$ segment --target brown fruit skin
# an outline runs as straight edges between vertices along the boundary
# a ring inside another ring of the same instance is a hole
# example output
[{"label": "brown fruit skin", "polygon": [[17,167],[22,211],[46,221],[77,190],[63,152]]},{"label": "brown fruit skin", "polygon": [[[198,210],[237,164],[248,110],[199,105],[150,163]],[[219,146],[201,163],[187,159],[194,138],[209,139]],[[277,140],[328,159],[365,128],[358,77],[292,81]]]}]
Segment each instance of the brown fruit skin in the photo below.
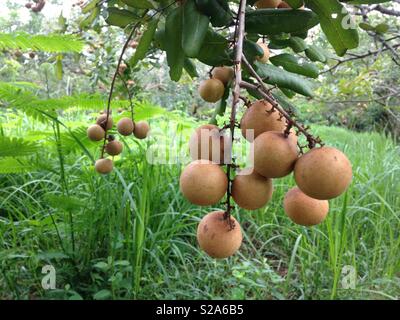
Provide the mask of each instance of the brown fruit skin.
[{"label": "brown fruit skin", "polygon": [[120,119],[117,124],[117,130],[120,134],[124,136],[128,136],[132,134],[134,130],[134,125],[133,121],[129,118],[125,117]]},{"label": "brown fruit skin", "polygon": [[281,0],[260,0],[255,3],[255,6],[260,9],[263,8],[277,8],[281,2]]},{"label": "brown fruit skin", "polygon": [[235,254],[240,247],[243,239],[241,228],[239,224],[234,217],[230,217],[235,226],[231,231],[229,221],[224,219],[224,211],[215,211],[206,215],[200,222],[197,229],[197,238],[200,248],[207,253],[210,257],[220,259],[227,258]]},{"label": "brown fruit skin", "polygon": [[114,156],[118,155],[122,152],[123,148],[123,144],[119,141],[115,140],[108,142],[105,147],[105,150],[109,155]]},{"label": "brown fruit skin", "polygon": [[225,89],[224,85],[220,80],[216,79],[208,79],[202,81],[198,89],[199,93],[203,100],[213,103],[219,101],[223,96]]},{"label": "brown fruit skin", "polygon": [[95,141],[99,141],[105,138],[105,132],[102,127],[96,124],[95,124],[88,127],[87,131],[87,135],[90,140]]},{"label": "brown fruit skin", "polygon": [[291,139],[285,137],[283,133],[274,131],[270,131],[261,134],[254,140],[254,168],[256,172],[267,178],[280,178],[285,176],[292,172],[298,156],[298,151],[296,146]]},{"label": "brown fruit skin", "polygon": [[233,79],[234,73],[233,69],[230,67],[217,67],[213,69],[212,74],[212,78],[215,79],[219,80],[225,85],[226,85]]},{"label": "brown fruit skin", "polygon": [[95,166],[95,170],[99,173],[103,174],[107,174],[111,172],[113,168],[113,164],[112,160],[108,159],[100,159],[96,161]]},{"label": "brown fruit skin", "polygon": [[[96,123],[102,127],[102,128],[106,128],[105,127],[107,116],[106,114],[102,114],[97,118]],[[108,119],[107,125],[106,129],[109,130],[113,127],[113,121],[111,116],[109,116]]]},{"label": "brown fruit skin", "polygon": [[301,190],[310,197],[321,200],[325,200],[332,199],[339,196],[347,189],[351,182],[352,178],[352,169],[351,164],[347,157],[340,150],[330,147],[323,147],[319,148],[315,148],[300,157],[295,165],[294,175],[296,183]]},{"label": "brown fruit skin", "polygon": [[265,206],[269,201],[272,197],[273,192],[273,188],[272,179],[266,178],[262,176],[255,172],[253,168],[247,168],[242,171],[240,175],[236,175],[233,181],[232,186],[232,196],[235,202],[242,208],[248,210],[256,210]]},{"label": "brown fruit skin", "polygon": [[269,61],[270,56],[270,52],[269,48],[267,44],[262,42],[257,42],[258,45],[263,49],[264,53],[264,55],[262,57],[256,56],[256,60],[260,62],[265,63]]},{"label": "brown fruit skin", "polygon": [[180,177],[180,189],[186,199],[194,204],[202,206],[213,205],[219,202],[223,197],[227,191],[228,183],[227,177],[223,170],[218,165],[206,160],[198,160],[189,164],[183,171]]},{"label": "brown fruit skin", "polygon": [[150,128],[149,124],[145,121],[141,121],[136,123],[135,122],[134,135],[135,137],[139,139],[145,139],[147,136],[150,129]]},{"label": "brown fruit skin", "polygon": [[[225,147],[224,142],[228,147],[227,160],[229,160],[230,148],[230,142],[227,136],[224,135],[219,132],[220,129],[216,126],[211,124],[207,124],[199,127],[195,130],[191,137],[189,141],[189,147],[190,153],[192,160],[197,160],[202,159],[211,161],[217,164],[221,164],[225,163]],[[208,145],[208,154],[206,151]]]},{"label": "brown fruit skin", "polygon": [[287,215],[294,223],[305,226],[311,226],[316,225],[322,222],[326,217],[329,211],[329,202],[326,200],[318,200],[310,197],[303,193],[298,187],[294,187],[286,193],[283,204],[285,211]]},{"label": "brown fruit skin", "polygon": [[[263,100],[260,100],[253,103],[245,112],[241,120],[240,127],[241,125],[242,136],[246,138],[246,130],[250,129],[254,129],[254,138],[258,137],[262,133],[269,131],[278,131],[283,132],[286,126],[286,122],[284,119],[280,119],[280,114],[278,111],[270,112],[272,108],[271,104]],[[250,142],[254,142],[249,136],[247,139]]]}]

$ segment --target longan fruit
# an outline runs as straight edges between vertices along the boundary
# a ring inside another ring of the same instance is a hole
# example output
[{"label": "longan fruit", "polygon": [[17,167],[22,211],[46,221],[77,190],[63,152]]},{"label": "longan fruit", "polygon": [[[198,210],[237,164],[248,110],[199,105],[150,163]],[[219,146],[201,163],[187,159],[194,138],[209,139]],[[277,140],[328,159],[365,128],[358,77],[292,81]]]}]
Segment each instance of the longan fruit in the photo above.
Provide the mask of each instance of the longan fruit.
[{"label": "longan fruit", "polygon": [[[102,114],[97,118],[96,123],[102,127],[104,129],[105,127],[108,131],[109,130],[113,127],[113,121],[111,116],[109,114],[108,118],[108,122],[107,119],[107,114]],[[106,120],[107,122],[107,127],[106,124]]]},{"label": "longan fruit", "polygon": [[213,103],[218,101],[223,97],[225,89],[224,85],[220,80],[216,79],[208,79],[202,81],[198,89],[199,93],[203,100]]},{"label": "longan fruit", "polygon": [[119,141],[115,140],[108,142],[105,147],[105,150],[109,155],[114,156],[118,155],[122,152],[123,148],[123,144]]},{"label": "longan fruit", "polygon": [[150,129],[150,128],[149,124],[145,121],[140,121],[136,123],[135,124],[133,133],[136,138],[141,139],[145,139],[147,136]]},{"label": "longan fruit", "polygon": [[90,140],[95,141],[99,141],[105,138],[105,132],[102,127],[96,124],[95,124],[88,127],[87,131],[87,135]]},{"label": "longan fruit", "polygon": [[294,223],[305,226],[311,226],[316,225],[322,222],[326,217],[328,213],[329,209],[329,204],[327,200],[320,200],[312,198],[303,193],[298,187],[294,187],[286,193],[283,204],[285,212],[287,215]]},{"label": "longan fruit", "polygon": [[231,221],[234,226],[232,230],[230,225],[229,220],[224,218],[224,211],[215,211],[206,215],[200,222],[197,229],[197,238],[200,248],[204,251],[211,257],[219,259],[227,258],[235,254],[240,247],[243,239],[241,228],[239,224],[234,217],[230,217]]},{"label": "longan fruit", "polygon": [[113,168],[113,164],[112,160],[103,158],[104,159],[98,159],[95,164],[95,170],[99,173],[103,174],[107,174],[111,172]]},{"label": "longan fruit", "polygon": [[120,134],[124,136],[128,136],[132,134],[134,130],[135,126],[133,122],[130,118],[124,117],[119,120],[117,124],[117,130]]},{"label": "longan fruit", "polygon": [[215,67],[212,71],[212,78],[220,80],[224,85],[226,85],[233,79],[234,73],[233,69],[230,67],[222,66],[224,67]]}]

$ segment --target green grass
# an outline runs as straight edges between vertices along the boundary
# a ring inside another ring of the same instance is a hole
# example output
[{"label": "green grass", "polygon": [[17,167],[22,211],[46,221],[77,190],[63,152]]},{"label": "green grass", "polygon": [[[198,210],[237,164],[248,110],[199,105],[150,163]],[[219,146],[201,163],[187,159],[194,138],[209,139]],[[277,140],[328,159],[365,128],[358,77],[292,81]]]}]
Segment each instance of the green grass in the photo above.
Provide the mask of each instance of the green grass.
[{"label": "green grass", "polygon": [[[116,160],[116,170],[109,176],[99,176],[93,172],[92,163],[81,148],[69,148],[77,143],[63,131],[47,139],[40,155],[32,158],[40,168],[28,173],[0,175],[0,298],[11,299],[45,298],[82,299],[200,299],[398,299],[400,295],[400,164],[399,147],[389,139],[377,133],[356,133],[337,128],[313,127],[328,144],[338,147],[348,155],[353,165],[354,181],[346,194],[330,202],[330,213],[325,222],[318,227],[306,228],[294,225],[284,214],[282,204],[284,194],[294,183],[292,177],[274,181],[275,190],[272,201],[263,209],[252,212],[237,209],[234,213],[244,230],[244,241],[239,253],[234,257],[221,261],[214,261],[198,250],[195,237],[197,223],[211,208],[203,208],[191,205],[180,195],[178,183],[181,165],[151,165],[146,162],[145,151],[156,139],[139,143],[131,138],[124,139],[127,147],[122,158]],[[57,289],[46,291],[41,288],[42,266],[52,264],[57,270]],[[343,289],[341,283],[343,265],[355,267],[357,277],[356,289]],[[176,137],[165,134],[167,146],[173,138],[185,150],[186,133],[179,131]],[[19,125],[11,132],[16,136],[24,136],[23,125],[19,119]],[[97,147],[83,140],[83,146],[96,156]],[[34,131],[47,127],[28,124],[24,127]],[[176,124],[165,124],[160,131],[165,133],[167,128]],[[54,139],[59,142],[58,149],[54,147]]]}]

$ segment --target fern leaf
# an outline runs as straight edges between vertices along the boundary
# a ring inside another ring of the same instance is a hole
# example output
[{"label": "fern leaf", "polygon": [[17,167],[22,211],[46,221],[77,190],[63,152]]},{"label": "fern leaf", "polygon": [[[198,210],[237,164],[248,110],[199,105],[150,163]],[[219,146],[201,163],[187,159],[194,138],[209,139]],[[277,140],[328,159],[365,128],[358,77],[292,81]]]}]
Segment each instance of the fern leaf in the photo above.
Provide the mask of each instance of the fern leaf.
[{"label": "fern leaf", "polygon": [[31,50],[47,52],[52,53],[66,53],[73,52],[78,53],[82,51],[83,46],[83,42],[75,36],[69,35],[52,34],[44,35],[32,35],[25,33],[14,33],[8,34],[4,33],[0,33],[0,50],[9,49]]},{"label": "fern leaf", "polygon": [[16,158],[6,157],[4,158],[0,158],[0,174],[8,174],[23,173],[33,171],[34,167],[30,165],[26,159],[20,158]]},{"label": "fern leaf", "polygon": [[14,157],[25,156],[34,154],[38,151],[39,145],[35,143],[25,140],[21,138],[15,138],[0,136],[0,157]]}]

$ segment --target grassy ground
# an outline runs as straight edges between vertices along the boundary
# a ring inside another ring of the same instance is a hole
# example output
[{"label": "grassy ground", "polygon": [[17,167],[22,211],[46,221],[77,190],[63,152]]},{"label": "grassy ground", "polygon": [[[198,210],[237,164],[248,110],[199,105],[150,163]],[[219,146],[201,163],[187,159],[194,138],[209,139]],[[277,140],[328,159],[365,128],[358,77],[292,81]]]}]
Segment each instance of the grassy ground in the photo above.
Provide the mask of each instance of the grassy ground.
[{"label": "grassy ground", "polygon": [[[284,214],[282,204],[284,194],[293,183],[292,177],[276,180],[273,199],[266,208],[253,212],[238,210],[234,213],[244,229],[244,242],[239,253],[234,257],[221,261],[212,260],[198,250],[195,237],[197,222],[213,208],[202,208],[191,205],[180,194],[178,184],[181,165],[150,165],[145,160],[145,151],[157,138],[139,144],[127,138],[123,159],[116,159],[116,170],[111,175],[103,177],[95,174],[87,157],[80,151],[65,153],[62,146],[51,152],[44,150],[40,154],[41,169],[23,174],[0,175],[0,298],[15,299],[19,298],[108,299],[126,298],[215,299],[356,299],[361,298],[400,299],[400,165],[399,148],[390,140],[376,133],[356,133],[337,128],[315,127],[314,131],[318,132],[327,143],[343,150],[353,162],[354,180],[347,194],[330,202],[331,210],[327,220],[318,227],[306,228],[294,225]],[[42,290],[42,266],[52,264],[56,270],[56,290]],[[357,277],[355,289],[343,289],[343,266],[354,266]],[[71,142],[66,138],[59,140],[66,145]]]}]

